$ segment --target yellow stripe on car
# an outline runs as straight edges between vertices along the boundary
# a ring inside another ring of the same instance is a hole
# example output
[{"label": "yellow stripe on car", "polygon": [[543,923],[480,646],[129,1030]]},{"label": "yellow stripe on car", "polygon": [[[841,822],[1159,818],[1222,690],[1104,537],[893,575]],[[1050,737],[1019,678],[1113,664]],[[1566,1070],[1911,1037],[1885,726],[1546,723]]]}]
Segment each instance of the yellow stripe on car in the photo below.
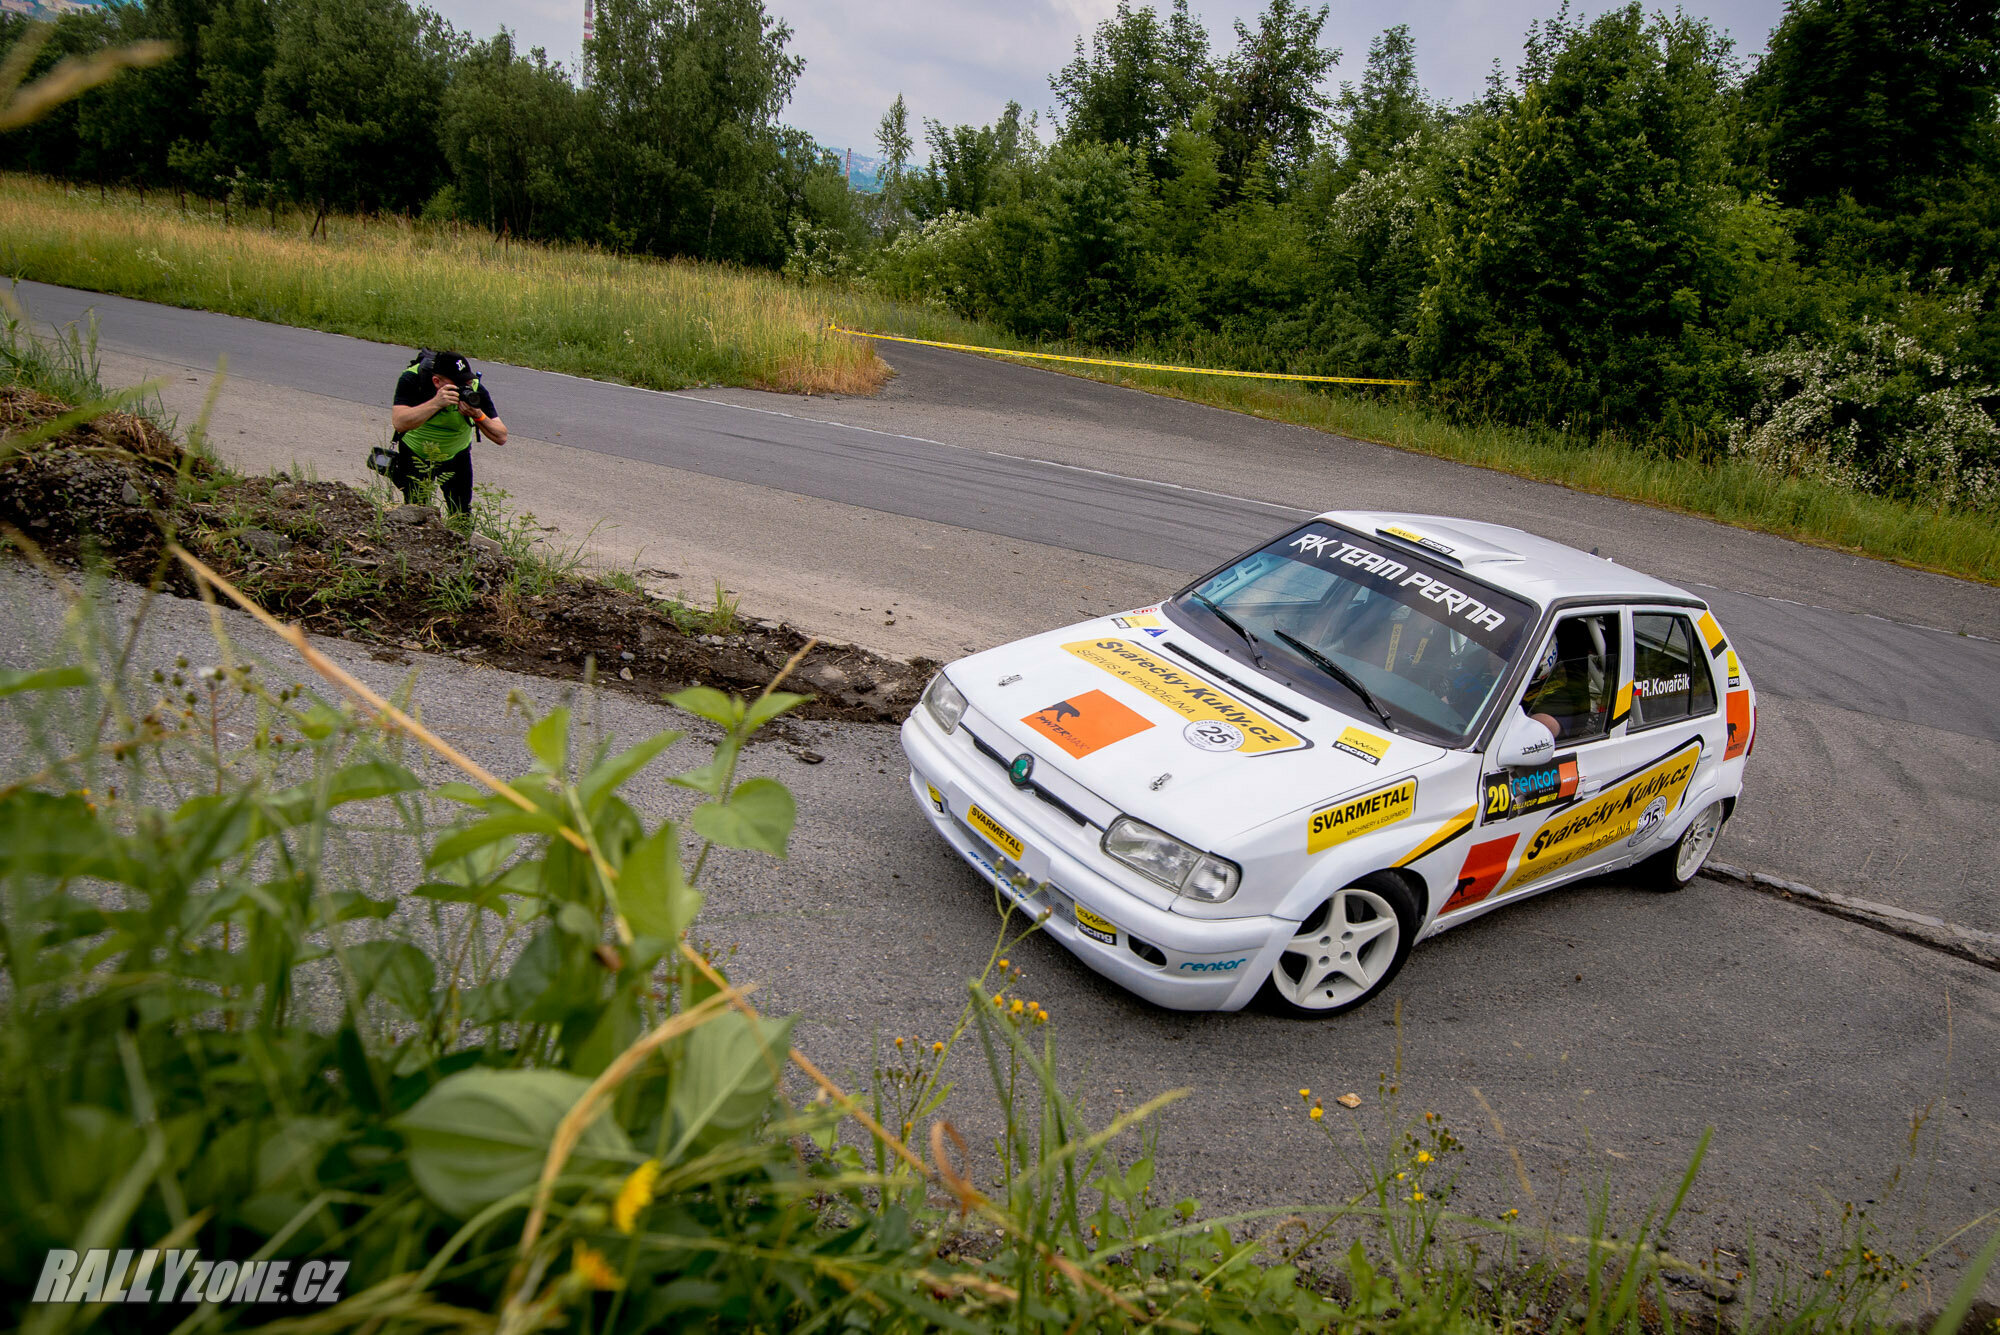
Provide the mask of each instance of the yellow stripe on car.
[{"label": "yellow stripe on car", "polygon": [[1450,819],[1433,834],[1395,864],[1397,868],[1407,867],[1464,833],[1472,824],[1477,808],[1476,803]]}]

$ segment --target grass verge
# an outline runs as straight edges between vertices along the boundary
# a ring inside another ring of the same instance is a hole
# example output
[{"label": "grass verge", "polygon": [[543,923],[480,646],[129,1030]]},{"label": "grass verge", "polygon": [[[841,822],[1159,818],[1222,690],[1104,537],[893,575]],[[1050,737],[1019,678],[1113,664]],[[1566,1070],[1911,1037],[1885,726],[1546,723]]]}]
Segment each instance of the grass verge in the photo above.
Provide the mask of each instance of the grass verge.
[{"label": "grass verge", "polygon": [[826,331],[830,311],[820,296],[770,274],[686,261],[662,262],[589,250],[496,242],[482,231],[424,226],[400,219],[331,218],[325,240],[308,240],[306,222],[279,214],[279,226],[230,225],[200,212],[182,213],[168,196],[92,195],[34,178],[7,176],[0,197],[0,270],[13,276],[409,345],[456,348],[478,357],[669,390],[709,382],[804,393],[873,391],[889,373],[866,346]]},{"label": "grass verge", "polygon": [[[0,198],[0,270],[14,276],[418,346],[457,346],[479,357],[663,389],[712,382],[803,393],[868,393],[889,373],[865,342],[826,332],[830,317],[856,328],[953,342],[1090,355],[1101,350],[1065,344],[1036,345],[937,308],[834,289],[804,289],[770,275],[686,262],[667,263],[582,249],[498,243],[481,233],[388,220],[331,219],[327,241],[307,240],[305,220],[279,215],[279,226],[239,225],[112,191],[105,196],[11,175]],[[1920,507],[1800,479],[1771,477],[1743,463],[1664,456],[1615,442],[1592,442],[1552,431],[1452,423],[1395,391],[1313,389],[1189,375],[1053,364],[1052,369],[1697,516],[1817,545],[1991,584],[2000,583],[2000,521],[1983,514]]]}]

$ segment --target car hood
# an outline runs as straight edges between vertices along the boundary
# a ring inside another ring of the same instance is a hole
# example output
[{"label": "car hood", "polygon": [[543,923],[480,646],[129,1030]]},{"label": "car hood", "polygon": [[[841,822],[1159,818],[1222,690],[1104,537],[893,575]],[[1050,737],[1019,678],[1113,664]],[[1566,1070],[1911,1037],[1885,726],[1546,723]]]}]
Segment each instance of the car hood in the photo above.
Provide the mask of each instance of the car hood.
[{"label": "car hood", "polygon": [[1027,751],[1040,774],[1053,767],[1119,810],[1194,843],[1217,850],[1231,838],[1284,814],[1388,782],[1443,755],[1440,747],[1390,732],[1301,695],[1222,654],[1150,609],[1139,609],[1014,642],[955,662],[947,672],[976,715],[982,738],[1010,758]]}]

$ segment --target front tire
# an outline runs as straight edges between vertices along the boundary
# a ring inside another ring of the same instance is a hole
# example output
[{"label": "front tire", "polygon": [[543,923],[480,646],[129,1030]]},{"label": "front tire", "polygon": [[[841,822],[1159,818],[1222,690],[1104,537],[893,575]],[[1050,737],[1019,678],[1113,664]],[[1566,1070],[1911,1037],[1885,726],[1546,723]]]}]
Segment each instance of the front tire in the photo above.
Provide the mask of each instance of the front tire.
[{"label": "front tire", "polygon": [[1422,915],[1416,897],[1402,877],[1378,871],[1336,892],[1304,919],[1260,991],[1260,999],[1272,1011],[1297,1018],[1325,1018],[1358,1008],[1384,989],[1401,970],[1413,946]]},{"label": "front tire", "polygon": [[1683,889],[1700,873],[1714,847],[1726,818],[1725,803],[1719,800],[1705,807],[1696,815],[1673,845],[1641,861],[1635,868],[1635,876],[1640,882],[1657,891],[1669,893]]}]

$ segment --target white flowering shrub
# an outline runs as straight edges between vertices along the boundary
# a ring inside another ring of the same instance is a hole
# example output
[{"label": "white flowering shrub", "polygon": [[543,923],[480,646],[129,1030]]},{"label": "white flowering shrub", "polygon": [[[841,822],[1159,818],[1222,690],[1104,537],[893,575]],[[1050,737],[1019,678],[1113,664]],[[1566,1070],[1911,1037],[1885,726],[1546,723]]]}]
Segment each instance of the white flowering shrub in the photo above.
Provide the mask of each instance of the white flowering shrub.
[{"label": "white flowering shrub", "polygon": [[801,281],[840,279],[850,276],[854,266],[845,234],[835,227],[813,225],[803,219],[794,223],[791,244],[782,270],[787,277]]},{"label": "white flowering shrub", "polygon": [[952,209],[915,227],[904,228],[879,254],[869,278],[871,285],[890,297],[949,306],[964,313],[971,309],[973,268],[991,229],[984,218]]},{"label": "white flowering shrub", "polygon": [[1810,478],[1846,488],[1900,497],[1941,508],[1990,509],[2000,505],[2000,391],[1979,382],[1971,368],[1951,361],[1884,322],[1866,320],[1847,342],[1829,344],[1794,342],[1775,352],[1748,357],[1746,365],[1759,393],[1750,415],[1730,429],[1729,451],[1773,475]]}]

